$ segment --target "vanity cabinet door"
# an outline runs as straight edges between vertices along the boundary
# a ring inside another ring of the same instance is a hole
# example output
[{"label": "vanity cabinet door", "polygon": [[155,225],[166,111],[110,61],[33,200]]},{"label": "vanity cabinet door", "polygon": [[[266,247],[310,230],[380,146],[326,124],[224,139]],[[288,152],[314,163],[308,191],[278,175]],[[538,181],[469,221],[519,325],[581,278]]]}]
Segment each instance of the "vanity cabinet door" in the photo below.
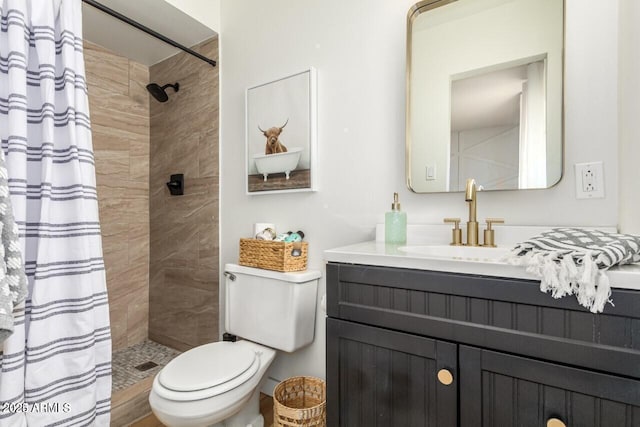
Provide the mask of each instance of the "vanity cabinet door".
[{"label": "vanity cabinet door", "polygon": [[640,381],[600,373],[482,349],[459,345],[460,378],[460,427],[545,426],[552,418],[561,421],[548,424],[555,426],[596,427],[640,427]]},{"label": "vanity cabinet door", "polygon": [[457,346],[454,344],[400,332],[335,319],[327,318],[327,425],[333,427],[389,427],[393,426],[412,427],[457,427]]}]

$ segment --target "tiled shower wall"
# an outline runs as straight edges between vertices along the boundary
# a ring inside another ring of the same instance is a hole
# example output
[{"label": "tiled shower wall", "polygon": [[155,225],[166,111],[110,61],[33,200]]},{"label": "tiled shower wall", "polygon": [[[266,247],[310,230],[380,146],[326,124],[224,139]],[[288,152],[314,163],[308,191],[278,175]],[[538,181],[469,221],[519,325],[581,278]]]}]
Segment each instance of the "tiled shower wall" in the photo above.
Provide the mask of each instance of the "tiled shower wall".
[{"label": "tiled shower wall", "polygon": [[[150,81],[160,85],[179,83],[180,87],[177,93],[168,87],[169,100],[162,104],[151,97],[150,204],[150,286],[149,337],[153,340],[180,350],[217,340],[218,336],[218,126],[218,69],[186,53],[180,53],[150,68]],[[173,173],[185,176],[185,195],[171,196],[165,184]],[[218,58],[218,40],[214,37],[192,48],[210,58]]]},{"label": "tiled shower wall", "polygon": [[95,157],[103,249],[109,297],[113,349],[117,350],[140,342],[147,338],[148,332],[149,257],[149,143],[150,131],[149,96],[145,88],[149,78],[149,68],[89,42],[85,42],[84,49]]}]

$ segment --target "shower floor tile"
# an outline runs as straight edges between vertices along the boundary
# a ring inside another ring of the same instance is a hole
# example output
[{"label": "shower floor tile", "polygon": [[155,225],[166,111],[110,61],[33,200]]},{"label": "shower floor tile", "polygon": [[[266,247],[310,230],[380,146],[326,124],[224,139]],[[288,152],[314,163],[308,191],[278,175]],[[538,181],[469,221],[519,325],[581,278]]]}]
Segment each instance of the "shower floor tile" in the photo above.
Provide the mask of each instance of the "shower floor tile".
[{"label": "shower floor tile", "polygon": [[[112,394],[132,386],[150,377],[154,376],[171,360],[182,352],[152,341],[146,340],[144,342],[113,352],[112,357]],[[146,364],[153,361],[157,366],[141,371],[134,367]]]}]

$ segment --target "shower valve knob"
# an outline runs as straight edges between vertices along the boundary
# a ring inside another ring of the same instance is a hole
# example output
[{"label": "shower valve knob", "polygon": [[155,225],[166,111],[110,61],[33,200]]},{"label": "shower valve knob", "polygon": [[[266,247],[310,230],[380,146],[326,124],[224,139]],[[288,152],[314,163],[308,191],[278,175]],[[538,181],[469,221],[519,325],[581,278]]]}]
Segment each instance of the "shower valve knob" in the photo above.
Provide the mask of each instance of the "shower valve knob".
[{"label": "shower valve knob", "polygon": [[184,195],[184,174],[174,174],[170,176],[170,181],[166,183],[171,195]]}]

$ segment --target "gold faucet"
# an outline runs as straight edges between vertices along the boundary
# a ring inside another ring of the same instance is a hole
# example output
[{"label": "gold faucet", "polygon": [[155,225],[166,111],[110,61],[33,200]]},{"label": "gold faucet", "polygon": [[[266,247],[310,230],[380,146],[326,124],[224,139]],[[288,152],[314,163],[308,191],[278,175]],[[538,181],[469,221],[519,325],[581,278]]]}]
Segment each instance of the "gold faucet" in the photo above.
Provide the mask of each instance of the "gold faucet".
[{"label": "gold faucet", "polygon": [[[495,230],[491,229],[493,224],[501,224],[505,222],[502,218],[486,218],[487,228],[484,232],[484,244],[480,245],[479,240],[479,225],[477,221],[477,191],[482,190],[482,186],[478,187],[474,179],[470,178],[466,180],[465,201],[469,203],[469,219],[467,223],[467,241],[465,245],[475,247],[479,246],[492,247],[496,247],[495,240]],[[462,245],[462,232],[459,226],[460,218],[445,218],[444,223],[454,223],[454,228],[452,231],[452,240],[451,245],[457,246]]]},{"label": "gold faucet", "polygon": [[469,203],[469,219],[467,223],[467,246],[479,246],[478,239],[477,205],[477,188],[475,179],[469,177],[466,182],[465,201]]}]

